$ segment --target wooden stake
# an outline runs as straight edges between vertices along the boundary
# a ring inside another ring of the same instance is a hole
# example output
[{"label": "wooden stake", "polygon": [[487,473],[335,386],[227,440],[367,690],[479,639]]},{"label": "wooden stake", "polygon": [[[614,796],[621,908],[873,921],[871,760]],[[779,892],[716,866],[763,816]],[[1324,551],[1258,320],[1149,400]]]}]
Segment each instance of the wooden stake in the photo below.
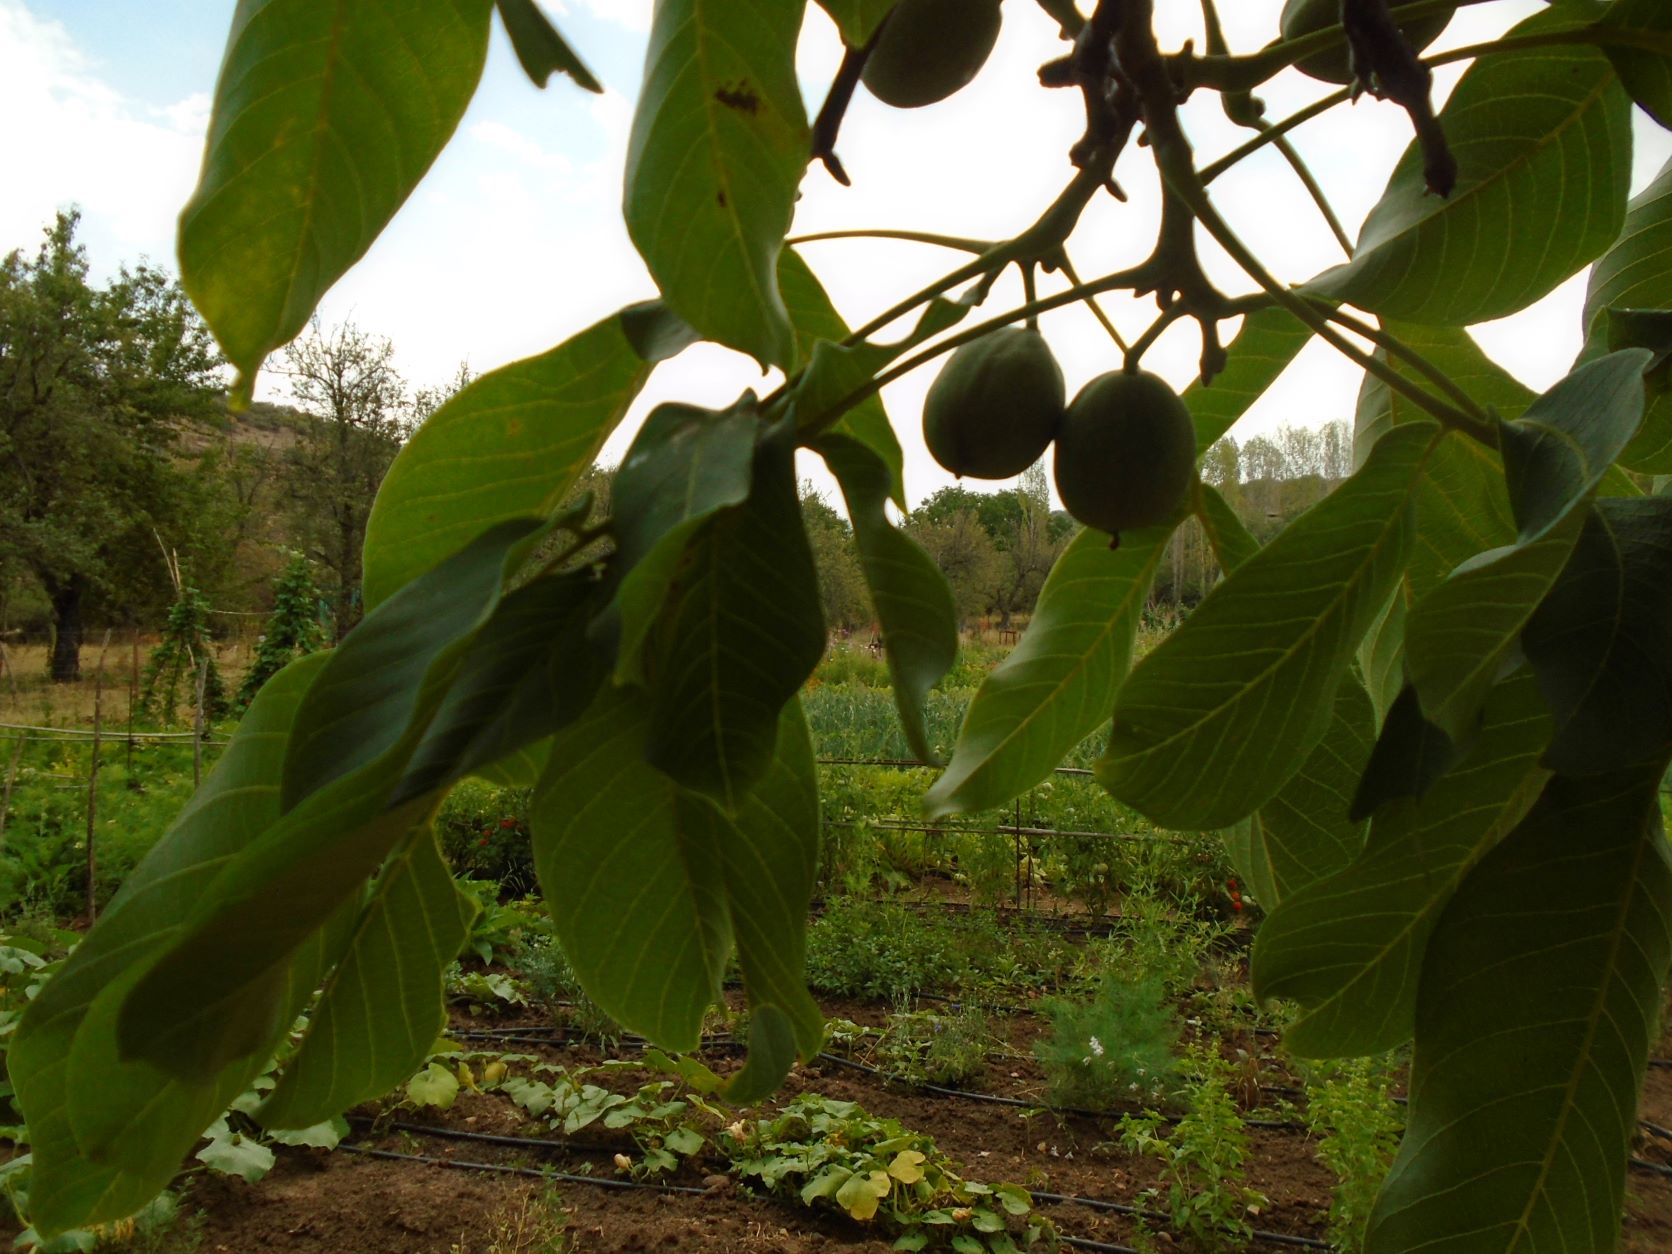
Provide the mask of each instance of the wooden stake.
[{"label": "wooden stake", "polygon": [[102,698],[105,674],[105,664],[112,631],[106,628],[97,664],[91,756],[88,785],[86,840],[86,913],[89,925],[96,920],[97,905],[96,898],[96,844],[97,780],[100,764],[100,749],[102,726]]},{"label": "wooden stake", "polygon": [[[13,748],[3,789],[0,793],[0,848],[4,848],[4,837],[10,802],[16,777],[20,768],[21,758],[27,741],[24,733],[19,732]],[[4,644],[0,641],[0,668],[5,671],[14,706],[18,705],[18,694],[15,673]]]},{"label": "wooden stake", "polygon": [[199,658],[195,685],[193,746],[194,790],[201,784],[202,764],[202,749],[204,734],[204,697],[206,684],[208,657]]}]

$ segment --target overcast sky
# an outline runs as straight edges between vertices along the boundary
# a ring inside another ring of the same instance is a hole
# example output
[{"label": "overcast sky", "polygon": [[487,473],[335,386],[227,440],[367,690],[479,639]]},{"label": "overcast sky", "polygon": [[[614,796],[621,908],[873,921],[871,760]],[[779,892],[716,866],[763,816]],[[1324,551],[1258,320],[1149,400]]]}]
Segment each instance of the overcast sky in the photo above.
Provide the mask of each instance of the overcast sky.
[{"label": "overcast sky", "polygon": [[[620,225],[621,168],[652,3],[648,0],[547,0],[548,8],[609,90],[600,98],[557,78],[544,92],[528,83],[497,29],[481,88],[452,143],[367,257],[325,297],[320,313],[328,322],[348,318],[395,341],[401,368],[413,386],[441,384],[463,359],[478,373],[545,348],[654,288]],[[0,248],[33,247],[56,209],[79,204],[96,274],[144,258],[173,266],[174,220],[195,182],[213,83],[234,0],[0,0],[0,118],[6,119],[6,176],[0,184]],[[1072,174],[1065,155],[1084,122],[1076,93],[1039,89],[1033,71],[1066,48],[1031,0],[1007,0],[1001,43],[975,84],[943,106],[893,111],[859,94],[838,146],[856,185],[844,190],[817,167],[805,179],[796,230],[903,226],[977,238],[1005,238],[1030,224]],[[1343,259],[1318,215],[1280,159],[1253,159],[1214,185],[1214,197],[1242,236],[1280,276],[1296,282]],[[1295,131],[1295,142],[1324,183],[1351,234],[1376,199],[1410,132],[1398,108],[1366,99]],[[856,323],[963,260],[934,247],[869,241],[810,244],[805,253],[848,318]],[[1495,358],[1540,390],[1562,374],[1578,349],[1583,274],[1528,311],[1475,332]],[[1102,199],[1086,217],[1071,254],[1083,278],[1139,261],[1154,242],[1156,177],[1143,149],[1130,148],[1116,173],[1132,200]],[[1241,439],[1287,423],[1306,426],[1351,416],[1358,373],[1329,349],[1313,344],[1234,432]],[[670,397],[723,405],[745,387],[770,385],[744,357],[702,345],[660,370],[604,456],[615,461],[649,405]],[[1114,347],[1089,314],[1074,308],[1041,320],[1073,387],[1119,363]],[[884,394],[908,454],[907,488],[914,503],[951,480],[925,454],[917,426],[930,371],[916,371]],[[811,115],[841,56],[834,28],[811,3],[799,61]],[[1477,42],[1542,6],[1533,0],[1465,7],[1436,49]],[[1222,4],[1233,48],[1252,51],[1272,34],[1282,0],[1232,0]],[[1246,139],[1204,94],[1185,113],[1200,158],[1210,158]],[[1199,347],[1193,324],[1178,324],[1144,361],[1182,387],[1193,373]],[[1637,113],[1634,192],[1672,155],[1668,135]],[[1321,94],[1322,86],[1290,71],[1267,86],[1268,116],[1280,117]],[[1196,0],[1161,4],[1165,46],[1200,37]],[[1153,302],[1111,297],[1103,307],[1133,337],[1155,316]],[[1231,293],[1250,289],[1233,265],[1204,248],[1209,271]],[[996,313],[1021,297],[1013,277],[998,286],[987,308]],[[270,375],[257,394],[283,398]],[[1449,91],[1457,72],[1441,71],[1439,89]]]}]

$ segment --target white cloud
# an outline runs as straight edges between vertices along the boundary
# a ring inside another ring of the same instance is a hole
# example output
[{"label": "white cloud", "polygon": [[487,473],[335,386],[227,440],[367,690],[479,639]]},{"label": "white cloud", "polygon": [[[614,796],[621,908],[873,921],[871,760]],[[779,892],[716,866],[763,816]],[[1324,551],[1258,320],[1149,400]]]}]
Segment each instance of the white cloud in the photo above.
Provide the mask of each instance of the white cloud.
[{"label": "white cloud", "polygon": [[[654,293],[620,220],[622,166],[633,106],[622,94],[535,93],[508,56],[491,59],[487,74],[516,77],[517,91],[484,91],[452,144],[365,259],[321,303],[326,321],[349,316],[395,341],[403,369],[416,384],[440,382],[462,358],[479,370],[546,349],[625,303]],[[1012,2],[998,48],[976,82],[947,107],[891,111],[860,93],[838,145],[855,184],[842,189],[819,167],[809,171],[795,215],[797,232],[859,227],[901,227],[995,240],[1027,227],[1070,178],[1066,153],[1084,123],[1077,94],[1038,88],[1034,69],[1067,48],[1036,5]],[[29,122],[9,130],[8,168],[26,173],[0,185],[0,241],[28,243],[59,205],[82,204],[96,264],[172,255],[173,221],[196,179],[210,83],[171,103],[129,101],[98,77],[61,23],[37,16],[19,0],[0,0],[0,115]],[[1215,200],[1246,242],[1286,281],[1300,281],[1342,257],[1288,167],[1270,154],[1246,163],[1214,186]],[[1368,99],[1301,127],[1292,138],[1325,185],[1351,234],[1375,200],[1410,132],[1402,112]],[[863,321],[960,263],[958,253],[901,242],[846,241],[808,245],[805,253],[850,321]],[[1135,263],[1150,250],[1160,209],[1156,176],[1144,150],[1132,147],[1116,172],[1132,199],[1098,198],[1086,215],[1072,258],[1084,278]],[[1314,344],[1242,422],[1237,435],[1352,416],[1358,371],[1330,350]],[[1581,278],[1522,314],[1479,331],[1481,342],[1532,385],[1547,386],[1576,349]],[[618,458],[639,416],[664,398],[723,405],[744,388],[770,385],[747,359],[706,346],[661,369],[605,455]],[[1119,353],[1083,307],[1042,318],[1072,387],[1118,364]],[[894,382],[884,394],[908,452],[908,487],[916,500],[949,481],[924,450],[916,422],[933,367]],[[797,62],[813,111],[842,54],[833,25],[812,6]],[[1182,386],[1193,376],[1200,347],[1194,325],[1181,321],[1155,344],[1145,364]],[[1216,156],[1246,139],[1205,95],[1185,111],[1200,154]],[[652,0],[570,0],[553,12],[590,16],[640,34],[649,28]],[[1275,26],[1278,0],[1222,5],[1234,48],[1256,48]],[[1275,117],[1317,96],[1319,85],[1289,72],[1263,89]],[[1155,317],[1154,301],[1114,293],[1102,304],[1129,337]],[[1489,37],[1498,5],[1461,10],[1446,45]],[[1636,169],[1639,186],[1672,150],[1663,132],[1644,126]],[[1196,35],[1194,4],[1162,7],[1170,47]],[[1214,247],[1203,246],[1204,266],[1230,292],[1251,285]],[[1020,301],[1020,284],[1011,271],[975,317],[987,317]],[[1060,290],[1061,279],[1045,277],[1041,291]]]},{"label": "white cloud", "polygon": [[[0,194],[0,238],[8,246],[34,239],[56,210],[74,203],[83,208],[89,240],[118,250],[124,260],[141,253],[160,259],[171,255],[174,221],[195,180],[200,157],[206,96],[198,92],[168,107],[153,110],[126,99],[96,77],[62,25],[36,16],[17,0],[0,0],[0,117],[8,118],[6,163],[13,173]],[[102,255],[94,262],[108,268],[116,258]]]}]

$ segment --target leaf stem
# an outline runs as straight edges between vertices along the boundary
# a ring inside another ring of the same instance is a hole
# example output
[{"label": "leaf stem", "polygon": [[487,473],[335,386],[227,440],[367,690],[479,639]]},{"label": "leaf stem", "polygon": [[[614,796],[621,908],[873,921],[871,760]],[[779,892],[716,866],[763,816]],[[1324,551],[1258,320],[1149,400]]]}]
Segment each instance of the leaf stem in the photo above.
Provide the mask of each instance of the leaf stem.
[{"label": "leaf stem", "polygon": [[815,232],[786,238],[785,245],[796,246],[807,243],[852,239],[883,239],[927,244],[977,254],[986,252],[994,247],[994,242],[911,230],[878,228],[874,229],[850,229]]}]

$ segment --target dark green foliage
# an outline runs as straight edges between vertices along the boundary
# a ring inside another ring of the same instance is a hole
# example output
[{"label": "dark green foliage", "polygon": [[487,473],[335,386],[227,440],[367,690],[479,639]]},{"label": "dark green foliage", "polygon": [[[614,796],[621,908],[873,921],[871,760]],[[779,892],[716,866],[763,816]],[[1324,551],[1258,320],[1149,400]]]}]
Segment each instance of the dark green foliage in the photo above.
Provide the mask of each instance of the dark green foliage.
[{"label": "dark green foliage", "polygon": [[170,609],[161,641],[149,656],[141,683],[139,707],[150,717],[165,723],[173,723],[182,707],[189,713],[197,709],[198,684],[201,678],[202,706],[205,722],[212,722],[226,715],[231,705],[214,658],[214,643],[210,633],[208,600],[195,588],[185,584]]},{"label": "dark green foliage", "polygon": [[313,581],[310,564],[302,554],[293,554],[273,586],[274,607],[257,645],[255,656],[239,688],[236,701],[239,708],[246,707],[263,684],[293,659],[322,647],[325,642],[325,634],[319,619],[319,593]]},{"label": "dark green foliage", "polygon": [[1135,969],[1129,973],[1113,971],[1106,975],[1089,1001],[1054,998],[1045,1005],[1051,1026],[1050,1036],[1037,1042],[1034,1050],[1049,1081],[1053,1104],[1102,1110],[1139,1107],[1163,1102],[1173,1091],[1179,1024],[1166,998],[1165,985],[1160,977]]}]

